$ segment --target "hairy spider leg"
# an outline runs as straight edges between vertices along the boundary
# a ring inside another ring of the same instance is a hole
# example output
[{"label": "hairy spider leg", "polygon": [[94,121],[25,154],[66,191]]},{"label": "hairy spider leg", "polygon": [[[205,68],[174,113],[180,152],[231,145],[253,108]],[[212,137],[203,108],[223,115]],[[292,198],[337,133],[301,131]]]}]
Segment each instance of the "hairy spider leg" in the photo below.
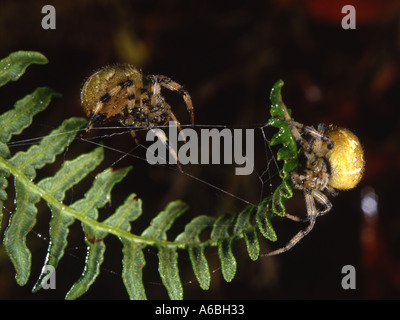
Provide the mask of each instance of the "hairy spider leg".
[{"label": "hairy spider leg", "polygon": [[161,94],[161,89],[160,80],[158,76],[151,76],[149,79],[151,80],[149,86],[150,86],[150,90],[148,90],[152,93],[151,98],[151,105],[156,106],[161,105],[165,106],[160,110],[160,115],[166,112],[164,111],[167,110],[168,118],[165,120],[165,124],[169,122],[172,119],[175,123],[176,121],[179,131],[183,138],[185,138],[184,134],[182,130],[180,122],[178,120],[172,110],[171,106],[167,103],[165,101]]},{"label": "hairy spider leg", "polygon": [[300,144],[304,151],[310,153],[311,151],[310,143],[302,137],[300,131],[310,134],[314,138],[318,138],[324,141],[328,141],[330,139],[322,133],[320,133],[325,131],[325,125],[321,123],[318,127],[318,130],[310,126],[306,126],[302,124],[291,119],[291,118],[286,106],[280,97],[276,94],[275,96],[281,105],[283,109],[285,115],[284,119],[288,124],[290,128],[292,133],[296,140]]},{"label": "hairy spider leg", "polygon": [[301,218],[297,216],[293,215],[290,214],[286,212],[284,216],[286,218],[292,221],[299,222],[308,222],[309,220],[309,218]]},{"label": "hairy spider leg", "polygon": [[[151,95],[151,105],[155,106],[160,105],[164,105],[160,110],[160,115],[167,112],[167,117],[165,120],[165,124],[169,122],[170,120],[174,121],[177,125],[180,134],[185,141],[185,136],[182,130],[181,125],[179,121],[173,112],[171,106],[167,103],[165,101],[161,94],[161,89],[160,80],[159,76],[149,76],[150,83],[149,83]],[[179,168],[183,172],[178,156],[176,152],[167,142],[168,139],[165,136],[165,140],[159,139],[167,145],[172,155],[177,162]]]},{"label": "hairy spider leg", "polygon": [[[185,136],[180,125],[180,123],[172,111],[170,106],[168,103],[164,102],[165,107],[168,109],[168,116],[165,122],[168,123],[171,119],[175,122],[177,123],[178,131],[179,129],[179,133],[186,141]],[[177,162],[177,164],[181,172],[183,172],[183,169],[180,162],[176,151],[173,147],[168,144],[168,138],[167,138],[164,133],[165,140],[160,139],[167,147],[170,150],[171,154]],[[160,138],[160,137],[158,134],[157,136]]]},{"label": "hairy spider leg", "polygon": [[[171,110],[171,106],[167,103],[165,101],[161,94],[161,88],[160,83],[158,78],[153,76],[149,76],[148,79],[150,80],[148,86],[142,89],[142,93],[139,100],[140,107],[146,112],[146,123],[149,129],[153,128],[149,121],[149,112],[147,108],[143,107],[149,103],[152,106],[160,106],[159,111],[151,116],[160,116],[166,113],[168,114],[164,122],[164,124],[168,123],[170,119],[176,122],[181,135],[183,135],[183,132],[180,123],[174,114]],[[165,134],[158,131],[153,131],[155,134],[166,147],[177,162],[177,164],[181,172],[183,172],[183,169],[179,160],[177,153],[175,149],[169,145],[168,140]]]},{"label": "hairy spider leg", "polygon": [[[324,124],[319,124],[317,130],[313,127],[304,125],[292,120],[286,107],[279,95],[275,95],[283,108],[284,114],[284,119],[287,123],[294,137],[302,148],[307,159],[307,163],[310,163],[314,167],[318,165],[317,161],[321,162],[323,157],[328,153],[326,152],[334,147],[334,141],[325,135],[326,127]],[[327,196],[320,191],[309,188],[305,188],[304,193],[307,211],[307,218],[303,219],[289,214],[284,215],[289,219],[298,222],[309,222],[308,226],[303,230],[299,231],[285,246],[263,255],[264,256],[270,256],[283,253],[289,250],[294,246],[312,230],[318,217],[327,213],[332,209],[332,205]],[[320,190],[325,190],[334,196],[335,190],[328,186],[322,185]],[[303,180],[307,177],[292,172],[292,177],[295,175],[298,179]],[[324,210],[318,210],[315,201],[324,206]],[[310,135],[311,139],[307,140],[301,135],[304,133]],[[326,148],[321,146],[321,142],[327,142]],[[317,152],[318,149],[323,149]]]},{"label": "hairy spider leg", "polygon": [[180,123],[172,111],[170,106],[166,102],[166,104],[168,107],[168,115],[169,119],[165,122],[167,122],[172,119],[172,121],[176,122],[178,127],[179,133],[185,141],[186,139],[184,132],[182,130]]},{"label": "hairy spider leg", "polygon": [[159,83],[164,87],[172,91],[178,92],[183,98],[190,116],[191,124],[194,125],[194,110],[192,101],[188,91],[181,85],[170,78],[162,75],[153,75],[152,77],[153,81]]},{"label": "hairy spider leg", "polygon": [[[325,125],[319,123],[318,130],[310,126],[306,126],[290,119],[289,120],[285,119],[285,120],[288,124],[296,140],[300,144],[302,148],[305,152],[310,153],[311,151],[311,146],[312,146],[315,139],[319,139],[323,141],[328,141],[331,139],[322,133],[320,133],[325,131]],[[308,141],[302,137],[301,133],[300,132],[308,133],[312,138],[312,140]]]},{"label": "hairy spider leg", "polygon": [[175,149],[169,145],[167,136],[166,136],[164,131],[149,129],[153,131],[153,132],[168,149],[171,154],[177,162],[178,167],[181,172],[183,172],[183,169]]},{"label": "hairy spider leg", "polygon": [[321,204],[326,208],[323,210],[317,211],[317,215],[318,217],[323,215],[329,212],[332,208],[332,204],[325,194],[317,190],[312,190],[311,195],[312,193],[313,198],[317,200],[320,204]]},{"label": "hairy spider leg", "polygon": [[[320,215],[324,214],[329,211],[332,207],[332,205],[328,199],[321,193],[314,190],[309,189],[304,191],[305,198],[307,210],[307,218],[309,225],[305,229],[300,231],[283,247],[268,253],[261,255],[264,256],[268,256],[277,255],[285,252],[289,250],[293,247],[309,233],[314,227],[316,220]],[[315,200],[316,200],[323,205],[326,206],[324,210],[318,211],[315,204]]]}]

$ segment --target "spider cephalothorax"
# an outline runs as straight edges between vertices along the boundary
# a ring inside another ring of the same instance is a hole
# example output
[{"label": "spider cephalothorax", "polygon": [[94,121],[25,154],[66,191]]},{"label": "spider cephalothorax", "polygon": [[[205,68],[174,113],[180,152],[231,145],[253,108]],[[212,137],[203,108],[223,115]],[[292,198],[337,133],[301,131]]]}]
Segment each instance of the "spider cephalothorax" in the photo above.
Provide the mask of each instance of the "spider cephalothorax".
[{"label": "spider cephalothorax", "polygon": [[178,93],[182,96],[186,104],[190,117],[191,123],[194,124],[194,115],[192,102],[189,94],[182,86],[166,76],[158,75],[151,75],[145,76],[136,68],[128,64],[120,64],[105,67],[96,72],[89,77],[84,84],[81,93],[81,103],[84,111],[89,119],[88,130],[97,123],[109,120],[117,120],[124,126],[131,126],[133,136],[135,128],[139,128],[150,129],[155,126],[167,124],[170,120],[176,121],[179,127],[179,122],[176,118],[169,105],[161,94],[162,87]]},{"label": "spider cephalothorax", "polygon": [[[358,138],[352,132],[347,129],[335,126],[327,126],[320,124],[315,128],[311,126],[306,126],[292,120],[282,101],[281,103],[285,112],[285,119],[293,135],[300,146],[305,157],[305,165],[298,171],[291,172],[291,176],[294,188],[304,191],[307,214],[306,221],[309,223],[306,229],[300,231],[288,242],[286,246],[268,253],[267,255],[274,255],[282,253],[290,249],[312,230],[315,224],[316,218],[328,212],[332,209],[332,205],[328,198],[329,195],[336,195],[338,190],[347,190],[355,187],[361,179],[365,164],[363,150]],[[292,215],[286,214],[288,218],[298,221],[302,220]],[[318,203],[321,208],[317,208],[316,202]]]}]

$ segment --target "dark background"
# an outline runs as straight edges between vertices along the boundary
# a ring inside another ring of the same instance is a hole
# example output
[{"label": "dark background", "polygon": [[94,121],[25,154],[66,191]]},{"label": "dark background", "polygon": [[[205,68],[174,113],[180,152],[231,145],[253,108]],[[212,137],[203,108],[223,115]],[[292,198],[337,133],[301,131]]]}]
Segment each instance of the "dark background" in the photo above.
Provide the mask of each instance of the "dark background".
[{"label": "dark background", "polygon": [[[54,100],[46,111],[39,115],[30,129],[17,139],[46,135],[67,117],[84,115],[80,107],[79,92],[84,80],[97,68],[116,62],[128,62],[142,69],[145,74],[164,74],[184,85],[191,94],[195,108],[195,124],[251,127],[267,121],[269,113],[269,91],[278,79],[284,79],[283,97],[297,121],[307,124],[322,122],[348,127],[357,134],[364,147],[367,164],[363,180],[358,187],[333,199],[333,211],[319,219],[314,231],[292,250],[280,256],[250,261],[240,240],[235,247],[239,268],[232,283],[226,283],[221,276],[215,250],[207,251],[212,272],[211,290],[202,291],[196,281],[186,253],[179,255],[185,299],[400,299],[400,217],[398,207],[398,184],[400,164],[399,142],[400,62],[400,8],[397,0],[329,1],[308,0],[230,1],[143,0],[139,1],[4,1],[0,2],[0,58],[18,50],[40,50],[49,60],[49,65],[31,66],[21,79],[0,89],[1,112],[8,110],[13,103],[39,86],[48,86],[63,94],[63,98]],[[200,214],[218,215],[226,211],[239,212],[245,204],[187,176],[178,173],[174,168],[149,165],[141,159],[127,157],[115,163],[116,167],[130,165],[134,168],[124,182],[116,187],[110,213],[132,191],[144,200],[144,214],[131,229],[138,234],[146,227],[153,216],[171,200],[183,199],[191,208],[186,218],[177,222],[173,232],[179,233],[189,219]],[[45,257],[50,214],[45,204],[40,203],[37,226],[28,236],[28,245],[33,253],[31,281],[22,289],[15,283],[13,266],[0,247],[0,299],[62,299],[82,272],[85,252],[81,227],[77,222],[71,227],[68,249],[57,270],[57,289],[34,294],[30,291],[39,274]],[[108,236],[106,255],[99,278],[83,299],[127,299],[121,276],[121,245],[117,239]],[[237,177],[231,169],[208,166],[188,166],[184,171],[254,203],[260,200],[260,184],[257,177]],[[157,259],[155,250],[148,250],[144,274],[148,297],[153,299],[168,298],[157,272]],[[378,217],[366,219],[361,208],[361,196],[372,189],[378,198]],[[115,149],[128,151],[134,147],[132,137],[125,135],[95,140]],[[341,7],[350,3],[356,7],[356,30],[343,30]],[[56,9],[56,30],[43,30],[41,7],[51,3]],[[301,226],[274,220],[280,244],[284,244]],[[343,265],[353,265],[357,271],[356,290],[342,290]],[[179,95],[165,93],[182,125],[190,122]],[[92,149],[93,145],[78,139],[58,160],[68,159]],[[300,215],[306,210],[300,191],[296,195],[287,205],[288,212]],[[70,193],[66,202],[79,199],[92,182],[88,179]],[[107,150],[102,170],[121,157],[120,153]],[[38,178],[53,174],[59,167],[59,162],[40,171]],[[13,204],[11,197],[4,211],[3,232]],[[265,162],[264,144],[258,140],[260,152],[256,161]],[[263,253],[273,248],[265,239],[261,239]]]}]

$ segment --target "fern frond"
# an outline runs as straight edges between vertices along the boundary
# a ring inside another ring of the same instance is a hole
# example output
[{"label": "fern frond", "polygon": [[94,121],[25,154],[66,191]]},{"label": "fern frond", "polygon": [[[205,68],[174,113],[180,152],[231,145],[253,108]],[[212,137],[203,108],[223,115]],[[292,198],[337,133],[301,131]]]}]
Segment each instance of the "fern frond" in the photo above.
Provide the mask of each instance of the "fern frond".
[{"label": "fern frond", "polygon": [[[270,125],[279,129],[279,132],[274,135],[271,140],[271,145],[283,145],[277,152],[277,159],[284,161],[283,167],[279,174],[282,179],[282,182],[273,193],[272,202],[272,207],[271,209],[273,213],[281,216],[285,216],[285,205],[287,200],[293,196],[292,187],[292,183],[290,175],[290,172],[294,171],[299,165],[297,157],[298,156],[297,145],[296,141],[286,121],[284,121],[285,115],[281,93],[284,82],[280,79],[273,87],[270,94],[271,106],[270,112],[272,117],[268,120]],[[287,109],[290,115],[291,110]]]},{"label": "fern frond", "polygon": [[28,281],[31,265],[31,255],[30,251],[26,245],[26,237],[28,232],[35,226],[37,210],[35,205],[45,193],[52,194],[44,189],[40,188],[40,181],[37,187],[40,191],[33,190],[26,184],[22,182],[26,179],[32,181],[36,175],[36,169],[42,168],[46,164],[54,162],[56,155],[61,153],[70,143],[76,134],[76,130],[87,122],[82,119],[76,118],[72,118],[65,121],[60,127],[55,130],[48,136],[43,139],[39,145],[34,145],[25,152],[19,152],[12,157],[7,163],[9,170],[12,166],[12,172],[15,178],[16,204],[16,209],[11,218],[8,226],[4,234],[4,246],[6,251],[14,265],[17,272],[16,279],[19,284],[23,285]]},{"label": "fern frond", "polygon": [[239,213],[236,224],[234,230],[233,234],[243,234],[248,253],[250,258],[254,261],[258,259],[260,251],[260,246],[258,240],[258,236],[257,229],[252,226],[252,220],[257,208],[252,206],[247,206],[243,211]]},{"label": "fern frond", "polygon": [[214,223],[210,238],[217,241],[218,245],[218,253],[221,263],[221,268],[224,279],[228,282],[232,281],[233,278],[236,272],[237,263],[232,251],[232,241],[233,239],[229,233],[228,230],[232,225],[235,216],[231,214],[226,213],[218,217]]},{"label": "fern frond", "polygon": [[[283,146],[278,150],[278,160],[283,160],[283,167],[280,173],[282,182],[271,196],[266,198],[257,206],[248,206],[237,214],[226,213],[216,218],[203,215],[192,219],[175,239],[168,239],[168,232],[178,218],[189,209],[180,199],[167,204],[164,210],[154,217],[148,227],[139,235],[131,233],[131,225],[142,215],[142,201],[133,193],[105,220],[99,222],[100,211],[111,200],[113,187],[128,175],[130,167],[117,170],[109,168],[97,174],[91,186],[82,198],[69,205],[64,203],[66,192],[78,184],[102,163],[103,157],[103,148],[99,147],[88,153],[64,162],[53,176],[36,181],[36,171],[53,162],[74,140],[77,134],[88,122],[83,118],[69,118],[36,145],[12,155],[7,145],[13,136],[19,134],[32,123],[33,117],[45,108],[57,94],[49,88],[39,88],[15,104],[14,108],[0,116],[0,201],[7,199],[7,178],[14,176],[15,207],[4,234],[4,246],[15,268],[17,282],[21,285],[26,284],[30,276],[32,255],[26,243],[28,234],[35,225],[38,213],[37,204],[41,199],[46,202],[51,212],[48,249],[42,272],[33,289],[34,293],[41,289],[47,266],[58,267],[68,243],[69,227],[77,220],[82,224],[82,233],[87,249],[85,262],[81,277],[74,283],[66,296],[67,299],[76,299],[88,291],[99,275],[106,250],[105,237],[112,235],[118,237],[122,244],[122,279],[130,299],[147,299],[142,277],[142,271],[146,264],[144,251],[148,246],[158,249],[158,272],[170,298],[183,299],[183,289],[178,266],[179,251],[184,250],[188,252],[194,273],[202,289],[209,290],[211,277],[206,251],[210,247],[217,247],[223,278],[229,282],[235,277],[238,262],[233,249],[235,241],[244,239],[250,259],[255,260],[260,256],[259,234],[271,241],[277,241],[277,236],[271,222],[273,217],[285,215],[285,203],[292,195],[290,172],[298,165],[296,143],[283,117],[281,90],[283,81],[275,84],[271,92],[271,117],[269,124],[280,130],[272,137],[271,144]],[[38,53],[18,52],[0,61],[0,65],[9,64],[8,71],[0,74],[0,85],[19,78],[30,63],[46,63],[45,58]],[[207,239],[201,241],[203,233],[208,229],[211,233]]]},{"label": "fern frond", "polygon": [[[52,97],[57,95],[53,90],[46,88],[39,88],[29,95],[17,102],[13,109],[0,116],[0,156],[4,158],[9,158],[10,152],[6,143],[10,140],[13,135],[18,135],[27,127],[31,124],[33,116],[47,107]],[[0,88],[10,81],[15,81],[20,78],[30,64],[45,64],[49,61],[41,53],[35,52],[18,51],[1,60],[0,61]],[[7,199],[7,193],[4,191],[8,184],[7,182],[8,172],[0,169],[0,205],[3,206],[3,202]],[[2,212],[0,212],[0,226],[2,219]]]},{"label": "fern frond", "polygon": [[207,290],[209,289],[211,278],[209,267],[207,260],[205,256],[205,251],[206,245],[200,241],[200,234],[206,229],[213,225],[215,218],[203,215],[193,219],[191,222],[186,225],[184,232],[177,236],[175,240],[176,242],[191,243],[185,247],[188,250],[193,269],[197,279],[202,289]]},{"label": "fern frond", "polygon": [[[99,165],[103,159],[103,148],[96,148],[90,153],[82,155],[71,161],[66,161],[58,172],[52,177],[41,180],[38,184],[39,187],[53,195],[58,201],[63,201],[65,196],[66,191],[78,183]],[[50,222],[50,237],[52,240],[49,245],[44,266],[42,270],[46,270],[45,266],[49,265],[55,268],[57,267],[67,245],[67,238],[69,231],[68,227],[74,222],[74,218],[65,214],[56,207],[49,205],[52,214],[52,218]],[[42,279],[46,276],[43,271],[33,289],[34,293],[41,288]]]},{"label": "fern frond", "polygon": [[142,279],[142,271],[146,263],[145,258],[143,252],[143,245],[137,244],[137,243],[126,238],[121,238],[121,242],[123,243],[123,258],[122,263],[123,265],[122,276],[124,284],[130,298],[136,300],[146,300],[146,295],[144,285]]},{"label": "fern frond", "polygon": [[[183,297],[182,285],[180,280],[177,262],[177,246],[166,246],[159,242],[155,242],[154,245],[158,248],[159,268],[159,272],[164,285],[166,288],[171,299],[182,299]],[[187,205],[180,201],[175,201],[168,204],[166,208],[152,220],[149,227],[142,233],[142,237],[158,240],[167,240],[167,236],[166,232],[171,228],[175,220],[188,209]]]},{"label": "fern frond", "polygon": [[0,61],[0,87],[5,85],[8,81],[15,81],[19,79],[23,74],[28,66],[32,64],[44,64],[48,63],[48,59],[39,52],[25,51],[19,51],[10,54],[9,56],[5,58]]}]

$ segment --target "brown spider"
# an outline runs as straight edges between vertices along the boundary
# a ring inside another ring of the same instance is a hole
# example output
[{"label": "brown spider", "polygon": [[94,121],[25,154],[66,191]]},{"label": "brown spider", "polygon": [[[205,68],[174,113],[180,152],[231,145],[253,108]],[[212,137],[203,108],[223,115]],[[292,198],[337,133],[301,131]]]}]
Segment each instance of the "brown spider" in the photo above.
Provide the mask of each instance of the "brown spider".
[{"label": "brown spider", "polygon": [[[267,256],[280,254],[289,250],[312,230],[318,217],[328,212],[332,209],[332,205],[327,196],[328,195],[333,196],[337,194],[337,190],[346,190],[354,188],[361,179],[363,172],[365,163],[362,147],[357,137],[350,131],[346,129],[330,125],[319,124],[316,128],[299,123],[292,120],[284,104],[280,100],[285,112],[285,120],[288,124],[294,137],[301,147],[306,159],[306,168],[300,173],[295,171],[291,172],[291,177],[295,188],[304,191],[307,214],[305,221],[309,223],[306,229],[300,231],[283,247],[266,254]],[[287,218],[297,221],[304,221],[298,217],[286,214]],[[322,206],[322,209],[317,209],[316,202]],[[302,135],[308,135],[310,139],[306,140]]]},{"label": "brown spider", "polygon": [[192,102],[189,93],[179,84],[167,77],[162,75],[152,75],[144,76],[141,71],[129,64],[118,64],[104,67],[93,74],[85,81],[81,93],[81,103],[84,111],[89,119],[89,123],[86,131],[90,130],[95,124],[109,120],[117,120],[124,126],[128,126],[132,127],[131,133],[135,137],[135,128],[151,129],[156,126],[167,124],[171,120],[175,121],[181,131],[180,124],[172,111],[170,106],[161,94],[161,87],[177,92],[182,96],[189,112],[192,125],[194,124],[194,112]]}]

